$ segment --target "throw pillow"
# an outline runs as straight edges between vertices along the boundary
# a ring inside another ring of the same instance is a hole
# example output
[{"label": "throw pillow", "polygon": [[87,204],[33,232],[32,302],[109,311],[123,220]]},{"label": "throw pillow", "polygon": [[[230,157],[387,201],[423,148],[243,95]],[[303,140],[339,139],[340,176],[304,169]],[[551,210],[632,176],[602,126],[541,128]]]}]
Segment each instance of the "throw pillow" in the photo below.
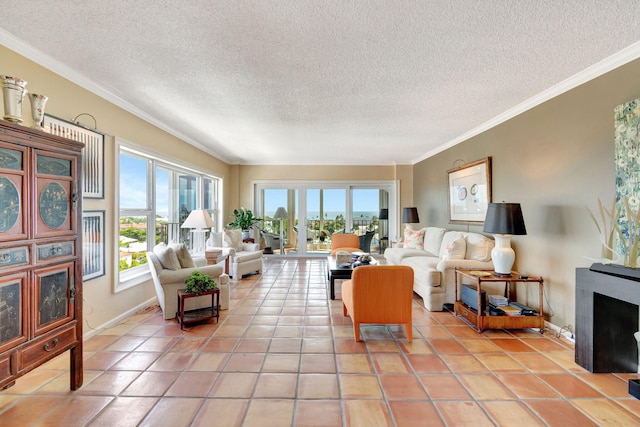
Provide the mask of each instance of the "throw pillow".
[{"label": "throw pillow", "polygon": [[491,252],[495,244],[494,240],[486,236],[474,233],[469,233],[466,238],[467,242],[467,251],[466,258],[468,259],[486,262],[491,260]]},{"label": "throw pillow", "polygon": [[180,264],[181,268],[195,268],[196,266],[185,244],[183,243],[172,243],[168,246],[175,251],[177,257]]},{"label": "throw pillow", "polygon": [[226,230],[224,236],[223,247],[229,247],[234,249],[237,251],[243,251],[242,232],[240,229],[233,229],[231,230]]},{"label": "throw pillow", "polygon": [[212,232],[209,238],[206,243],[207,248],[208,247],[223,247],[223,233],[221,232]]},{"label": "throw pillow", "polygon": [[406,228],[404,232],[404,243],[403,247],[411,249],[424,249],[424,237],[425,229],[418,230],[414,230]]},{"label": "throw pillow", "polygon": [[443,259],[446,260],[461,260],[465,259],[466,249],[466,242],[463,238],[459,238],[450,242],[445,248]]},{"label": "throw pillow", "polygon": [[164,269],[175,270],[180,270],[181,266],[177,256],[174,250],[163,243],[159,244],[152,249],[154,253],[158,258],[160,262]]}]

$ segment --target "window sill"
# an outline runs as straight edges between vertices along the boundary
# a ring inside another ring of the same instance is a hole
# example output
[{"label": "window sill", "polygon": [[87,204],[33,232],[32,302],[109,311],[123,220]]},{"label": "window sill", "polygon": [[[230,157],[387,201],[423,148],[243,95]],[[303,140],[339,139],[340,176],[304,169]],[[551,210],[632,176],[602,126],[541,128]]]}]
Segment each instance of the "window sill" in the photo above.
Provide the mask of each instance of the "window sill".
[{"label": "window sill", "polygon": [[137,286],[150,280],[152,280],[151,274],[148,268],[142,268],[138,271],[130,271],[125,274],[120,274],[120,281],[116,285],[114,289],[114,294],[131,288]]}]

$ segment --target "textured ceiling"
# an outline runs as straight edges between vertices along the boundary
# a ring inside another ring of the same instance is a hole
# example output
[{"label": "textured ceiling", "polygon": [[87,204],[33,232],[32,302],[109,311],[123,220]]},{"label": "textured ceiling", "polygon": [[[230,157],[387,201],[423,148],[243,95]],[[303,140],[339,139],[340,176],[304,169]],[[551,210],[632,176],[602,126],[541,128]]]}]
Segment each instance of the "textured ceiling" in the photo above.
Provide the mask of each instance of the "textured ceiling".
[{"label": "textured ceiling", "polygon": [[[550,0],[349,1],[345,0],[229,1],[196,0],[180,2],[162,0],[130,1],[30,0],[3,6],[0,39],[3,44],[232,164],[412,164],[535,104],[615,66],[640,56],[640,1]],[[11,74],[0,62],[0,74]]]}]

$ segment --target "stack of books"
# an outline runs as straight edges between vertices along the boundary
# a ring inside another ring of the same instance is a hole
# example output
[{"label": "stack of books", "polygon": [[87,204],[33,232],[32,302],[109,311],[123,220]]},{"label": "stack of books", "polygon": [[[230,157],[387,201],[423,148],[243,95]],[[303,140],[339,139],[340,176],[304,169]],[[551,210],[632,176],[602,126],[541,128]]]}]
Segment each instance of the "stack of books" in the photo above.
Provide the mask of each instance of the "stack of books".
[{"label": "stack of books", "polygon": [[499,295],[489,295],[489,301],[490,305],[497,307],[507,306],[509,304],[507,298],[503,296]]},{"label": "stack of books", "polygon": [[523,311],[518,307],[512,305],[508,305],[506,306],[500,307],[505,313],[508,316],[520,316],[522,315],[521,311]]}]

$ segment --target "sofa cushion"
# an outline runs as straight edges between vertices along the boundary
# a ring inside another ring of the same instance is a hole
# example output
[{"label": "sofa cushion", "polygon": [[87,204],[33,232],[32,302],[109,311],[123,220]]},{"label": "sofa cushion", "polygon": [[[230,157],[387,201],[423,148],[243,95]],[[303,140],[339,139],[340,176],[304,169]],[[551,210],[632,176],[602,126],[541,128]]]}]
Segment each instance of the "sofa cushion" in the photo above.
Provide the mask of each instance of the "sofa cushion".
[{"label": "sofa cushion", "polygon": [[223,233],[221,232],[211,232],[209,239],[207,241],[206,246],[211,247],[223,247]]},{"label": "sofa cushion", "polygon": [[195,268],[196,266],[185,244],[183,243],[170,243],[168,247],[174,250],[178,259],[181,268]]},{"label": "sofa cushion", "polygon": [[177,256],[174,250],[163,243],[160,243],[153,248],[153,253],[157,256],[160,263],[164,269],[173,270],[177,270],[181,269],[181,266]]},{"label": "sofa cushion", "polygon": [[494,240],[481,234],[475,233],[466,233],[465,238],[467,243],[466,248],[466,259],[475,260],[485,262],[491,261],[491,251],[495,244]]},{"label": "sofa cushion", "polygon": [[414,230],[406,228],[404,232],[404,248],[411,249],[424,249],[424,237],[425,229],[418,230]]},{"label": "sofa cushion", "polygon": [[425,227],[424,245],[424,249],[435,257],[439,255],[443,237],[446,231],[444,228],[434,227]]},{"label": "sofa cushion", "polygon": [[446,247],[442,259],[445,260],[461,260],[465,259],[466,251],[466,240],[461,237],[451,241]]},{"label": "sofa cushion", "polygon": [[455,239],[464,239],[464,233],[459,231],[446,231],[442,238],[441,245],[437,253],[439,258],[443,259],[446,251],[446,248],[450,246]]},{"label": "sofa cushion", "polygon": [[234,262],[239,263],[241,263],[256,259],[260,259],[262,256],[262,252],[260,251],[241,251],[236,253],[234,258]]},{"label": "sofa cushion", "polygon": [[414,278],[419,276],[420,282],[430,286],[440,286],[441,282],[441,272],[436,269],[439,259],[436,257],[410,257],[402,260],[402,265],[411,267],[414,271]]},{"label": "sofa cushion", "polygon": [[390,248],[386,249],[384,253],[384,257],[388,264],[397,265],[401,265],[403,260],[403,259],[411,257],[428,257],[432,255],[425,251],[421,249],[408,249],[404,248]]},{"label": "sofa cushion", "polygon": [[235,249],[237,251],[243,251],[242,232],[240,229],[232,229],[225,231],[223,243],[223,247],[227,247]]}]

